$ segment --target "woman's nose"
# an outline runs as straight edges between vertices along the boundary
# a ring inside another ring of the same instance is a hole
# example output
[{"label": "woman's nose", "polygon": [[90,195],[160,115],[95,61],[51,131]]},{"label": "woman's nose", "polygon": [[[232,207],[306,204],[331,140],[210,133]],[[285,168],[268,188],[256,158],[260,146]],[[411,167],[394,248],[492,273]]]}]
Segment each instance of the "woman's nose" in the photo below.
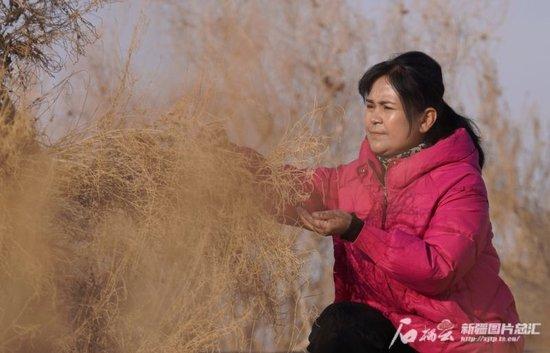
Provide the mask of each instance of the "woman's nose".
[{"label": "woman's nose", "polygon": [[369,120],[368,122],[372,125],[377,125],[381,123],[382,123],[382,119],[381,119],[379,114],[375,111],[370,114],[369,115]]}]

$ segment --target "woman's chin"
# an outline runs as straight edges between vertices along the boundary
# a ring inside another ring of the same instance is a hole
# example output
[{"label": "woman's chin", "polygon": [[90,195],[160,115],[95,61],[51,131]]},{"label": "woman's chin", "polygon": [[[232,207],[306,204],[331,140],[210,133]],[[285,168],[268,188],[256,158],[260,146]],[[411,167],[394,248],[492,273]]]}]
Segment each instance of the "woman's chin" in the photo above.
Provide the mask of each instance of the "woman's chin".
[{"label": "woman's chin", "polygon": [[369,145],[371,150],[375,155],[382,156],[387,153],[387,148],[382,144],[376,141],[369,140]]}]

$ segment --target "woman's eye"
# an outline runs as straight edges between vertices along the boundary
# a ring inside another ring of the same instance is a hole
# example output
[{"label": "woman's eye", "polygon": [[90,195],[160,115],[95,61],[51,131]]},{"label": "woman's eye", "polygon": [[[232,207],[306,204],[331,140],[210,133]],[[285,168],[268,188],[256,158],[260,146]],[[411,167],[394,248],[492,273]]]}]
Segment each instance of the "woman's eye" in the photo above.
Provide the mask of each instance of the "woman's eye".
[{"label": "woman's eye", "polygon": [[393,108],[386,106],[384,106],[384,109],[387,110],[393,110]]}]

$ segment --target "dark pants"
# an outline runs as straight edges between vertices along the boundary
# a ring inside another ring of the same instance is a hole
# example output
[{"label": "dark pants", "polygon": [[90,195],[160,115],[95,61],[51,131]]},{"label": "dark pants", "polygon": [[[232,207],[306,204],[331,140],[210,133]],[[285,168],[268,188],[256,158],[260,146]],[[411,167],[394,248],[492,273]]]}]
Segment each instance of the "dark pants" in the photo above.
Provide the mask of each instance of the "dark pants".
[{"label": "dark pants", "polygon": [[394,342],[391,348],[388,348],[396,332],[396,328],[392,324],[381,312],[365,304],[350,302],[342,302],[329,305],[314,322],[309,338],[310,343],[306,350],[311,353],[380,353],[384,352],[401,353],[417,352],[409,346],[402,343],[398,336]]}]

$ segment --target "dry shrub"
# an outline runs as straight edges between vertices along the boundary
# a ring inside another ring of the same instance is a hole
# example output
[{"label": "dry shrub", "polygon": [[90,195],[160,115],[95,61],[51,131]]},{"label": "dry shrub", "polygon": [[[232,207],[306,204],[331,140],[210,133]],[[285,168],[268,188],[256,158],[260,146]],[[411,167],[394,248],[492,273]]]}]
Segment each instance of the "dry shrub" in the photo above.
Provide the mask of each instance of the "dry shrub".
[{"label": "dry shrub", "polygon": [[[547,233],[550,228],[550,210],[547,205],[550,190],[547,181],[550,174],[550,167],[547,162],[548,146],[548,127],[540,114],[535,110],[529,110],[517,121],[509,117],[510,114],[501,100],[502,93],[494,60],[488,55],[483,58],[478,83],[478,90],[484,105],[479,114],[485,137],[488,154],[487,166],[484,171],[484,176],[488,186],[491,208],[491,215],[494,226],[495,242],[498,247],[502,262],[503,276],[515,294],[515,298],[522,322],[541,323],[543,328],[550,324],[550,288],[547,284],[550,279],[550,238]],[[550,345],[550,336],[543,334],[539,336],[527,336],[527,347],[542,350]]]},{"label": "dry shrub", "polygon": [[[23,153],[26,157],[13,168],[18,177],[4,177],[1,224],[2,234],[1,275],[3,279],[1,328],[3,351],[27,351],[29,347],[40,347],[42,351],[113,352],[193,352],[213,350],[221,346],[244,349],[249,345],[249,327],[257,322],[277,325],[281,315],[281,304],[300,275],[301,262],[293,247],[295,232],[282,229],[266,207],[265,188],[271,187],[279,203],[293,202],[305,196],[302,191],[291,188],[293,178],[304,178],[307,174],[286,171],[278,167],[290,156],[287,152],[275,153],[261,167],[275,172],[259,183],[249,159],[230,144],[220,124],[207,118],[193,100],[185,100],[150,126],[127,126],[110,116],[82,133],[67,136],[55,145],[28,153],[15,144],[2,144],[2,152],[8,161]],[[307,151],[318,144],[315,139],[308,139],[299,128],[300,136],[290,135],[281,145],[294,151]],[[8,128],[13,133],[20,130],[13,126]],[[308,153],[297,153],[300,158]]]},{"label": "dry shrub", "polygon": [[2,284],[0,288],[0,351],[55,351],[56,338],[66,327],[61,319],[63,313],[58,310],[59,298],[55,283],[55,266],[59,253],[56,245],[58,233],[49,218],[49,211],[52,206],[51,169],[47,159],[43,159],[36,141],[31,118],[22,114],[18,114],[13,124],[0,123],[0,153],[1,159],[0,192],[0,280]]}]

